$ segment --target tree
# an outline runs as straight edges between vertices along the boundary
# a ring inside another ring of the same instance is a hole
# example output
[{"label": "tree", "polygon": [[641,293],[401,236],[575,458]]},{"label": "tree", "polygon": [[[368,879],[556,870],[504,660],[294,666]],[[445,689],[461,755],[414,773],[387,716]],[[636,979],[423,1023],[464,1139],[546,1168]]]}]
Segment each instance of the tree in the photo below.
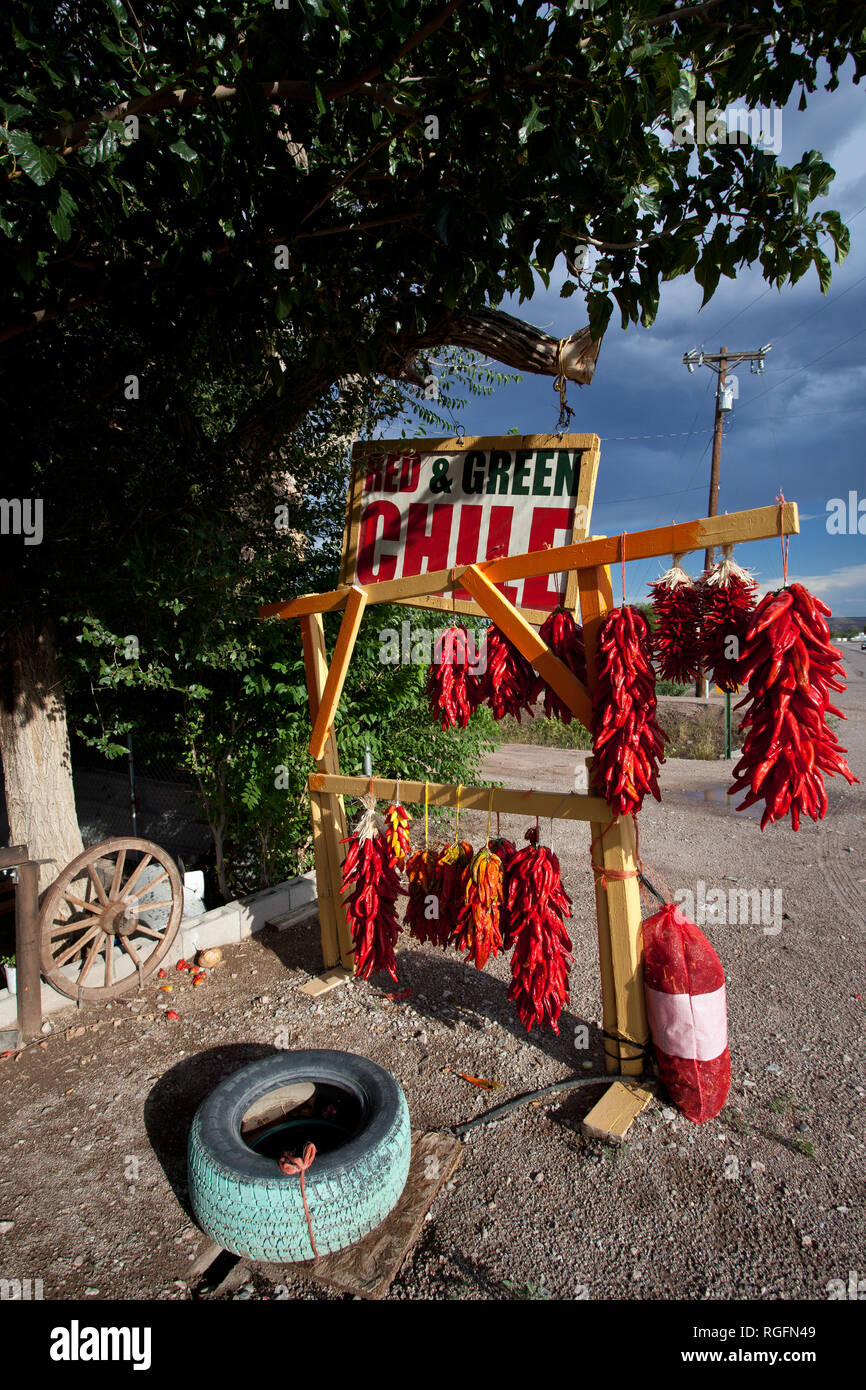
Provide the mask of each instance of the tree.
[{"label": "tree", "polygon": [[[62,690],[50,656],[67,614],[93,608],[87,585],[110,606],[113,573],[134,573],[153,611],[171,614],[171,578],[185,588],[226,581],[202,528],[238,514],[232,503],[269,487],[293,432],[337,384],[376,377],[419,385],[429,377],[429,353],[454,344],[526,370],[588,382],[614,300],[626,322],[652,323],[662,281],[692,272],[709,300],[721,276],[758,261],[771,283],[797,280],[814,264],[823,290],[832,270],[818,239],[828,233],[840,259],[849,239],[836,212],[810,213],[834,173],[814,150],[789,167],[754,143],[678,144],[684,107],[782,103],[798,88],[804,105],[825,60],[831,89],[850,54],[858,81],[865,63],[858,8],[825,1],[725,0],[665,7],[659,0],[553,5],[440,2],[419,9],[407,0],[214,5],[158,0],[141,13],[119,0],[9,0],[0,15],[6,86],[0,110],[0,386],[14,472],[24,496],[45,499],[52,546],[3,543],[9,714],[0,721],[5,770],[23,779],[13,799],[34,849],[51,853],[59,832],[37,816],[36,764],[19,756],[25,730],[52,764],[51,786],[63,775]],[[537,275],[546,283],[561,256],[571,271],[561,293],[585,292],[589,319],[565,344],[498,309],[505,293],[531,297]],[[230,382],[231,427],[214,431],[202,393],[214,381]],[[195,576],[188,566],[195,555],[214,569]]]}]

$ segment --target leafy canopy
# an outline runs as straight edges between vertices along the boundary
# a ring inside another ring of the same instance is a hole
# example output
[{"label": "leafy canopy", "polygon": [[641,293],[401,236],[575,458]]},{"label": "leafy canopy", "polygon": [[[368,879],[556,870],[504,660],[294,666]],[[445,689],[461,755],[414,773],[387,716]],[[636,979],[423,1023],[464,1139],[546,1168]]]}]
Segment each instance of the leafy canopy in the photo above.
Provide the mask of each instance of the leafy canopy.
[{"label": "leafy canopy", "polygon": [[288,318],[307,346],[306,365],[333,381],[349,371],[395,370],[405,336],[426,331],[449,313],[498,304],[507,292],[531,296],[534,270],[546,281],[561,253],[589,243],[600,255],[586,285],[594,335],[602,331],[616,299],[624,321],[653,322],[662,281],[691,271],[710,298],[721,276],[758,260],[771,283],[797,280],[814,263],[825,290],[831,269],[817,238],[827,232],[841,258],[848,237],[835,212],[810,213],[810,204],[828,188],[834,172],[815,150],[788,164],[753,145],[677,146],[671,139],[682,106],[781,105],[799,90],[803,106],[823,73],[832,89],[849,54],[857,82],[865,69],[862,7],[833,0],[714,0],[680,6],[668,0],[593,0],[549,5],[456,1],[419,7],[414,0],[241,0],[229,6],[163,0],[135,9],[119,0],[7,0],[0,17],[5,72],[0,115],[0,328],[14,331],[40,317],[106,301],[125,324],[154,332],[215,318],[238,352],[255,356],[275,323]]}]

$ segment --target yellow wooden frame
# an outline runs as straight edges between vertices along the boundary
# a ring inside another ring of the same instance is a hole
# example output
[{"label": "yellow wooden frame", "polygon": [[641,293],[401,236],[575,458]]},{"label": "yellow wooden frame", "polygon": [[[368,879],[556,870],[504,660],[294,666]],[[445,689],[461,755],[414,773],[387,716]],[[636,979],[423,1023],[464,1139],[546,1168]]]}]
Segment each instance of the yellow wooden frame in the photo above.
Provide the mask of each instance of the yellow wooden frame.
[{"label": "yellow wooden frame", "polygon": [[[344,586],[330,593],[310,595],[260,606],[259,618],[300,618],[313,732],[309,748],[318,766],[309,783],[324,966],[354,969],[353,945],[340,892],[346,825],[342,796],[363,796],[371,779],[340,776],[334,732],[334,718],[363,614],[368,605],[384,602],[415,603],[438,590],[459,585],[472,593],[478,611],[497,624],[587,727],[596,680],[596,640],[599,625],[613,606],[611,564],[799,533],[797,503],[786,503],[612,537],[592,537],[569,545],[367,586]],[[603,799],[589,794],[558,794],[400,781],[400,797],[405,802],[448,805],[486,810],[491,802],[501,812],[588,821],[591,829],[607,1071],[636,1076],[642,1075],[644,1051],[649,1035],[643,988],[642,919],[636,857],[636,825],[633,816],[613,817]],[[498,581],[521,576],[569,571],[579,602],[587,659],[586,687],[559,661],[521,613],[495,588]],[[345,609],[331,665],[327,661],[321,614]],[[396,795],[396,782],[373,778],[372,791],[377,798]],[[436,441],[444,450],[452,441]]]}]

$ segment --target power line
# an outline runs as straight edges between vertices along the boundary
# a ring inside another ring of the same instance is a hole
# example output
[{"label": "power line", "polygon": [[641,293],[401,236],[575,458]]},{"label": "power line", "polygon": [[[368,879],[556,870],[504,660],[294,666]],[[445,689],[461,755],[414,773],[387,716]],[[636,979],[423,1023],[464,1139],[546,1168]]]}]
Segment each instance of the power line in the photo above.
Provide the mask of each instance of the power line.
[{"label": "power line", "polygon": [[866,326],[857,332],[826,350],[826,351],[794,371],[787,376],[743,403],[741,409],[746,407],[770,392],[789,381],[804,371],[813,366],[842,347],[866,333]]},{"label": "power line", "polygon": [[[728,326],[754,306],[758,302],[769,294],[774,287],[770,285],[759,293],[752,301],[728,320],[719,328],[710,335],[717,338]],[[855,214],[845,219],[845,225],[849,225],[866,210],[866,203]],[[823,232],[820,239],[825,239],[830,236],[830,232]],[[825,307],[829,300],[825,300],[821,307]],[[840,294],[837,298],[841,298]]]}]

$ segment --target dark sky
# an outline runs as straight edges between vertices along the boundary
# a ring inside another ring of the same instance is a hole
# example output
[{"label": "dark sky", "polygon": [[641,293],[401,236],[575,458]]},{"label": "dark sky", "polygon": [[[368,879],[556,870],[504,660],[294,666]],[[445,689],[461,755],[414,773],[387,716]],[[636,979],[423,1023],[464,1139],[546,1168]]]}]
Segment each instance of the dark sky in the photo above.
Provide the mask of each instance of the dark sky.
[{"label": "dark sky", "polygon": [[[793,104],[781,113],[781,163],[794,165],[808,149],[818,149],[837,171],[828,197],[815,206],[837,209],[851,229],[852,252],[835,270],[829,294],[822,296],[814,269],[795,286],[778,291],[762,281],[759,267],[722,281],[712,301],[700,311],[702,292],[690,276],[663,285],[658,317],[650,330],[632,326],[624,333],[615,307],[591,387],[568,386],[572,431],[597,433],[603,440],[592,531],[609,534],[704,516],[707,506],[715,375],[704,366],[690,375],[680,359],[689,348],[745,350],[772,343],[763,377],[738,368],[739,396],[727,421],[722,456],[720,511],[772,504],[780,490],[800,506],[801,534],[791,542],[788,574],[822,596],[838,614],[866,615],[866,535],[828,533],[829,501],[856,492],[864,501],[862,527],[866,534],[866,475],[863,445],[866,421],[866,92],[848,79],[833,93],[817,90],[804,113]],[[458,422],[467,434],[501,434],[516,426],[522,434],[553,431],[559,406],[550,378],[524,376],[522,382],[469,401]],[[559,262],[548,292],[540,285],[530,302],[505,301],[501,307],[565,338],[587,322],[582,297],[558,298],[565,267]],[[779,542],[759,542],[743,547],[736,558],[754,570],[763,588],[782,583]],[[627,598],[645,598],[647,583],[665,568],[665,561],[650,560],[627,567]],[[692,555],[685,566],[697,574],[703,559]]]}]

